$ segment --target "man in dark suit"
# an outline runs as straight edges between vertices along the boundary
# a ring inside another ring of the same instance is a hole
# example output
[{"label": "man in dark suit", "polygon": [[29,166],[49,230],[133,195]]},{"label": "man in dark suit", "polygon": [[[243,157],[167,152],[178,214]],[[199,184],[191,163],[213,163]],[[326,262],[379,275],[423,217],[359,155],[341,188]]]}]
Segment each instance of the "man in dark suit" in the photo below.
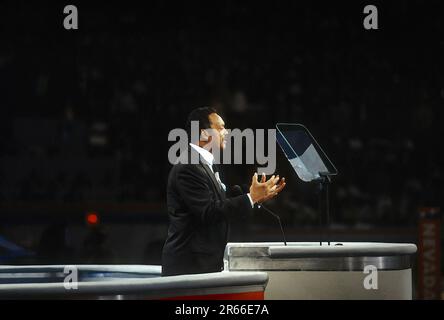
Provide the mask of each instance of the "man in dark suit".
[{"label": "man in dark suit", "polygon": [[[167,201],[169,220],[168,236],[165,242],[162,254],[162,276],[185,274],[220,272],[223,268],[223,257],[228,235],[229,221],[234,218],[249,214],[253,210],[254,204],[263,202],[277,195],[285,186],[285,179],[273,176],[267,182],[264,174],[259,182],[256,173],[252,178],[252,182],[248,193],[243,194],[240,188],[236,185],[234,195],[230,196],[217,171],[213,155],[207,145],[217,146],[221,149],[225,148],[225,137],[227,133],[223,119],[211,108],[199,108],[192,111],[188,118],[187,127],[190,137],[192,121],[199,121],[199,128],[200,138],[196,141],[191,141],[188,153],[188,161],[194,154],[199,160],[198,164],[180,163],[174,165],[169,174],[167,190]],[[217,134],[208,134],[209,129]]]}]

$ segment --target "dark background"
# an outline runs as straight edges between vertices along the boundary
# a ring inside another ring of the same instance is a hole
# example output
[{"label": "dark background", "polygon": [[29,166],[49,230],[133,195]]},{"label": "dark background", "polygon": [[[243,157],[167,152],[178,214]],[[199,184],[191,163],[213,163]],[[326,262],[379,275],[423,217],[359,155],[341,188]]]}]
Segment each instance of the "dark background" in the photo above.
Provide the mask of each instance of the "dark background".
[{"label": "dark background", "polygon": [[[159,255],[166,232],[165,190],[168,171],[168,131],[184,126],[187,113],[194,108],[206,105],[215,107],[224,118],[228,128],[273,128],[276,122],[297,122],[307,126],[340,171],[331,188],[332,234],[333,240],[415,241],[419,206],[440,206],[442,195],[442,166],[441,146],[444,93],[443,51],[444,47],[443,7],[439,1],[342,2],[260,1],[206,1],[86,2],[10,1],[0,5],[0,239],[12,241],[32,253],[23,263],[160,263]],[[277,172],[287,177],[287,189],[268,205],[282,216],[289,241],[316,241],[319,235],[317,198],[314,187],[299,180],[278,148]],[[264,212],[257,212],[253,219],[233,225],[231,241],[281,240],[276,221]],[[225,166],[223,179],[228,183],[248,183],[255,169],[253,165]],[[65,30],[63,8],[69,4],[77,5],[79,13],[79,30]],[[377,5],[379,30],[365,30],[363,8],[368,4]],[[84,217],[89,211],[99,214],[99,225],[87,226]]]}]

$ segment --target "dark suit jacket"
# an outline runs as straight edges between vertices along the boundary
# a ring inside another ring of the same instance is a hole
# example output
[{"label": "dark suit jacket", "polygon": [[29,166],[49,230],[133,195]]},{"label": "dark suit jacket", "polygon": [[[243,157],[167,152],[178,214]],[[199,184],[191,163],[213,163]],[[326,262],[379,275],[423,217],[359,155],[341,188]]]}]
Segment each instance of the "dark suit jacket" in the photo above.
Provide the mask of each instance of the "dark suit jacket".
[{"label": "dark suit jacket", "polygon": [[197,164],[175,164],[169,174],[167,190],[167,200],[169,223],[168,235],[162,253],[162,276],[170,275],[215,272],[221,271],[223,267],[223,257],[228,235],[229,223],[230,218],[243,216],[252,212],[251,203],[246,193],[229,198],[220,187],[214,175],[208,165],[201,163]]}]

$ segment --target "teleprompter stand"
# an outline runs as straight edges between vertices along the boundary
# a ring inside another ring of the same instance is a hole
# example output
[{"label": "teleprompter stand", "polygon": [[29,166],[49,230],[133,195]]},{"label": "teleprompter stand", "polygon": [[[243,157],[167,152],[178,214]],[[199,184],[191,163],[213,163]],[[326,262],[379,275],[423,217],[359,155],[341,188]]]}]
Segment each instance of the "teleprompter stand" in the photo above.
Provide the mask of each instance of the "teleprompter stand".
[{"label": "teleprompter stand", "polygon": [[322,247],[323,240],[322,228],[327,229],[327,242],[330,246],[330,234],[329,230],[330,224],[330,209],[329,188],[332,180],[331,177],[337,175],[338,171],[306,127],[300,124],[282,123],[276,125],[277,130],[276,139],[291,165],[300,179],[305,182],[317,183],[319,202],[319,226],[321,231],[320,236],[320,244]]},{"label": "teleprompter stand", "polygon": [[318,208],[319,212],[320,241],[320,246],[322,246],[323,238],[322,230],[324,227],[327,233],[326,240],[330,247],[330,235],[329,231],[330,227],[330,207],[329,190],[329,186],[331,182],[331,178],[330,175],[324,173],[320,173],[320,177],[312,181],[318,184],[318,194],[319,204]]}]

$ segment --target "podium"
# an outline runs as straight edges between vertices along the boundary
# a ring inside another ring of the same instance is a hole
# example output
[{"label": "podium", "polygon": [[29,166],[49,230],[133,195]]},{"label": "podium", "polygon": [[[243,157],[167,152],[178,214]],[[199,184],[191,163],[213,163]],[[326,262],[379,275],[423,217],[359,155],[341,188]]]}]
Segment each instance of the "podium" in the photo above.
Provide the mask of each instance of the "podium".
[{"label": "podium", "polygon": [[318,242],[289,242],[286,247],[281,243],[228,243],[225,250],[224,261],[224,268],[226,272],[239,272],[264,271],[268,273],[269,280],[265,293],[265,299],[302,300],[342,299],[412,300],[412,257],[417,251],[416,245],[412,244],[392,243],[359,243],[351,242],[338,244],[333,241],[330,246],[320,246]]},{"label": "podium", "polygon": [[[412,298],[412,263],[411,258],[417,251],[416,245],[397,243],[358,243],[354,242],[342,243],[332,242],[329,233],[325,236],[321,234],[319,242],[286,242],[285,234],[283,243],[227,243],[224,258],[224,267],[226,271],[266,271],[269,276],[269,281],[265,294],[265,299],[390,299],[408,300]],[[319,186],[319,218],[321,226],[325,226],[328,233],[330,222],[329,195],[329,187],[332,178],[339,173],[326,154],[305,126],[291,123],[278,123],[276,126],[278,143],[298,177],[304,182],[315,183]]]}]

